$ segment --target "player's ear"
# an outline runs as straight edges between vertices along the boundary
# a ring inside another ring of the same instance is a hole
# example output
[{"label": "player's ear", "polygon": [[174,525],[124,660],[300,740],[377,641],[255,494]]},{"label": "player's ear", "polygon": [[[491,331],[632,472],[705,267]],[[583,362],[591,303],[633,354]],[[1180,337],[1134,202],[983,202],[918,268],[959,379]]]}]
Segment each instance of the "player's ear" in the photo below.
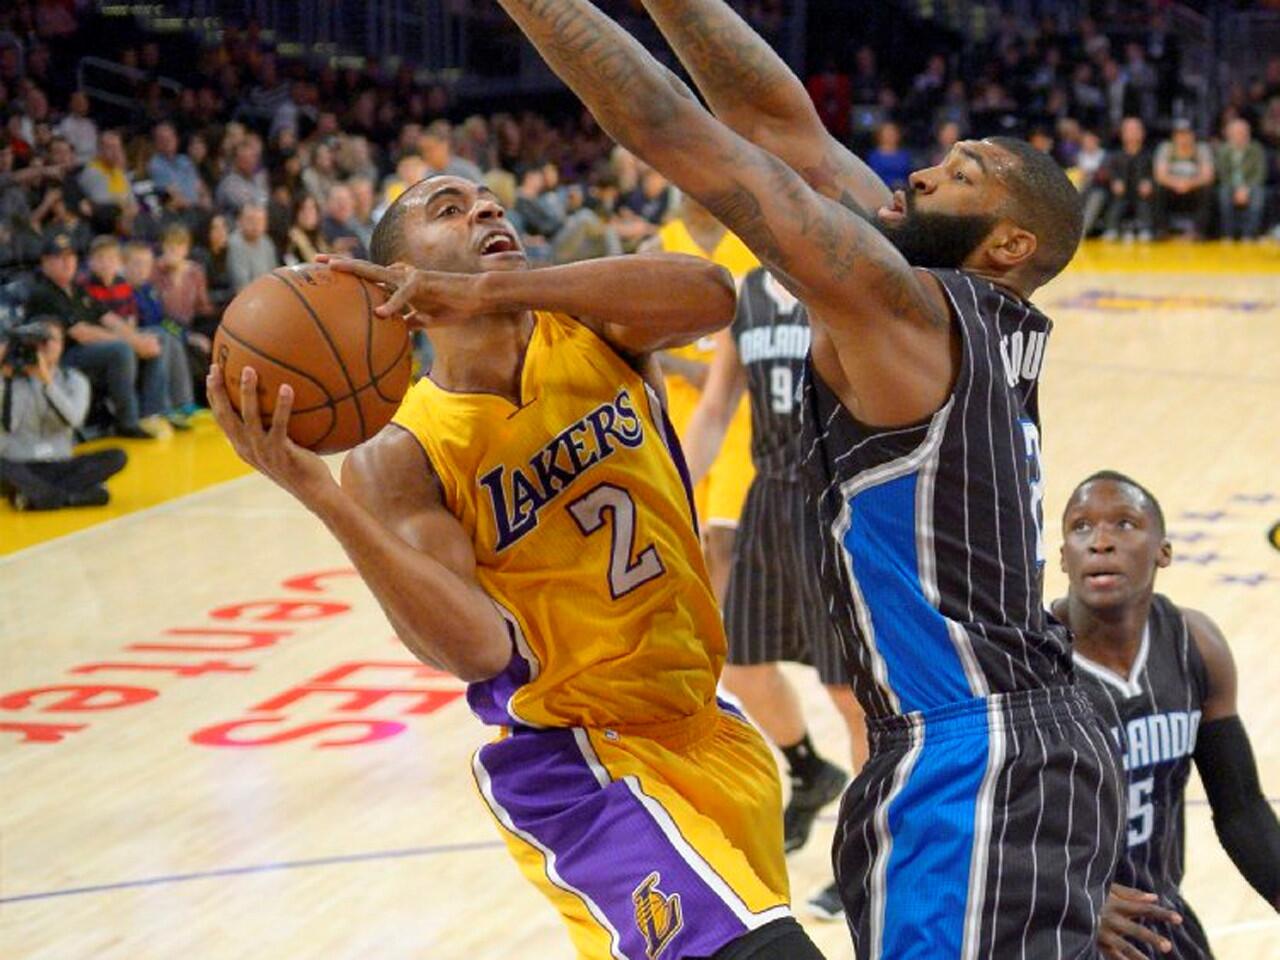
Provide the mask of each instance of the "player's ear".
[{"label": "player's ear", "polygon": [[1033,233],[1008,221],[1001,221],[993,230],[988,240],[987,255],[998,266],[1004,270],[1012,270],[1029,261],[1034,256],[1038,246],[1037,239]]},{"label": "player's ear", "polygon": [[1171,565],[1173,556],[1172,545],[1168,539],[1163,539],[1157,557],[1157,569],[1167,568]]}]

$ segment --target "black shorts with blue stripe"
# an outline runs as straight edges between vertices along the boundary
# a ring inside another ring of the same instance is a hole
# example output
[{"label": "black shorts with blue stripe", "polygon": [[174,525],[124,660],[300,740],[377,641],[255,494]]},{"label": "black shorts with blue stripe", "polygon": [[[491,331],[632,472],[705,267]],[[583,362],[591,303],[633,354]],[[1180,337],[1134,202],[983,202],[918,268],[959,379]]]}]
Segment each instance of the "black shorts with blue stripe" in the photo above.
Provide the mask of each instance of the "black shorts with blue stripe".
[{"label": "black shorts with blue stripe", "polygon": [[1097,957],[1096,934],[1101,908],[1119,855],[1120,775],[1112,747],[1086,698],[1072,686],[985,697],[868,722],[872,757],[844,795],[833,853],[836,873],[858,960],[968,960],[974,958],[1057,960]]}]

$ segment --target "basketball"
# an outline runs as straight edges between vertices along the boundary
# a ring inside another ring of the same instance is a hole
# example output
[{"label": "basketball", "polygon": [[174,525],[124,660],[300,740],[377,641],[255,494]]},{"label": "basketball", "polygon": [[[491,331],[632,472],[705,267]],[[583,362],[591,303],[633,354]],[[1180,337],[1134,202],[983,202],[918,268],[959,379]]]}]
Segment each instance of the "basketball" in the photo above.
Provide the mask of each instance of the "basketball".
[{"label": "basketball", "polygon": [[287,433],[294,442],[322,454],[347,450],[372,436],[391,420],[409,386],[412,355],[406,323],[399,317],[380,318],[373,311],[388,298],[381,288],[363,279],[314,264],[275,269],[251,283],[229,305],[214,340],[213,357],[222,369],[230,399],[238,410],[241,370],[251,365],[257,373],[259,398],[264,425],[269,425],[280,386],[287,383],[294,389],[294,402]]}]

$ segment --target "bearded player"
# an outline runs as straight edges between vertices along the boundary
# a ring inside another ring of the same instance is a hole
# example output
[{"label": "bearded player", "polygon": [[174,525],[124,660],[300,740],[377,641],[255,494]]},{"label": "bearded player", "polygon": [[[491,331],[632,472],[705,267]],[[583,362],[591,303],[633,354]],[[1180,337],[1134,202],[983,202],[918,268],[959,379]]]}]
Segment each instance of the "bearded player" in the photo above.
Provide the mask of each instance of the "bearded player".
[{"label": "bearded player", "polygon": [[[869,728],[871,758],[845,794],[836,838],[835,872],[858,956],[902,960],[1002,956],[1095,957],[1098,920],[1118,855],[1120,777],[1108,738],[1086,696],[1074,687],[1069,637],[1044,610],[1038,384],[1050,322],[1027,298],[1064,268],[1078,247],[1082,222],[1079,196],[1053,160],[1018,139],[963,141],[938,165],[912,174],[909,191],[894,194],[824,133],[802,86],[729,6],[715,0],[649,0],[645,2],[712,107],[728,119],[738,105],[777,112],[781,134],[767,151],[706,112],[635,40],[584,0],[499,0],[540,52],[614,138],[708,208],[806,306],[813,332],[804,397],[807,484],[823,533],[824,591]],[[769,142],[768,131],[743,128],[756,141]]]}]

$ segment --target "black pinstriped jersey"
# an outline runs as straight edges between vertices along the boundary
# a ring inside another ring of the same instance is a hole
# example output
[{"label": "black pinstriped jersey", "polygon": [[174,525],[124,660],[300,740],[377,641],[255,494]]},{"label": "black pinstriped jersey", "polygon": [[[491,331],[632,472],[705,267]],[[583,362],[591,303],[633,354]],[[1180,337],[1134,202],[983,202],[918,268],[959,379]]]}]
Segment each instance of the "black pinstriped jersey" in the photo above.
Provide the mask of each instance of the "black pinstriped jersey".
[{"label": "black pinstriped jersey", "polygon": [[1076,652],[1077,682],[1088,694],[1120,753],[1127,783],[1127,851],[1118,868],[1116,880],[1124,885],[1168,895],[1178,890],[1184,871],[1184,790],[1190,774],[1203,701],[1208,693],[1207,671],[1198,648],[1179,609],[1163,595],[1155,596],[1139,651],[1126,678]]},{"label": "black pinstriped jersey", "polygon": [[854,418],[808,363],[802,414],[805,473],[822,533],[822,569],[829,609],[844,644],[855,693],[869,717],[911,713],[979,697],[1069,684],[1073,673],[1067,632],[1045,612],[1042,599],[1043,541],[1037,388],[1051,323],[1039,310],[991,283],[962,271],[934,270],[950,301],[952,317],[960,336],[960,366],[952,394],[942,408],[922,424],[896,429],[869,429]]},{"label": "black pinstriped jersey", "polygon": [[752,457],[758,475],[774,479],[799,479],[801,466],[800,403],[806,356],[810,348],[811,333],[805,308],[762,267],[747,274],[739,294],[737,312],[730,330],[746,374],[752,415]]}]

